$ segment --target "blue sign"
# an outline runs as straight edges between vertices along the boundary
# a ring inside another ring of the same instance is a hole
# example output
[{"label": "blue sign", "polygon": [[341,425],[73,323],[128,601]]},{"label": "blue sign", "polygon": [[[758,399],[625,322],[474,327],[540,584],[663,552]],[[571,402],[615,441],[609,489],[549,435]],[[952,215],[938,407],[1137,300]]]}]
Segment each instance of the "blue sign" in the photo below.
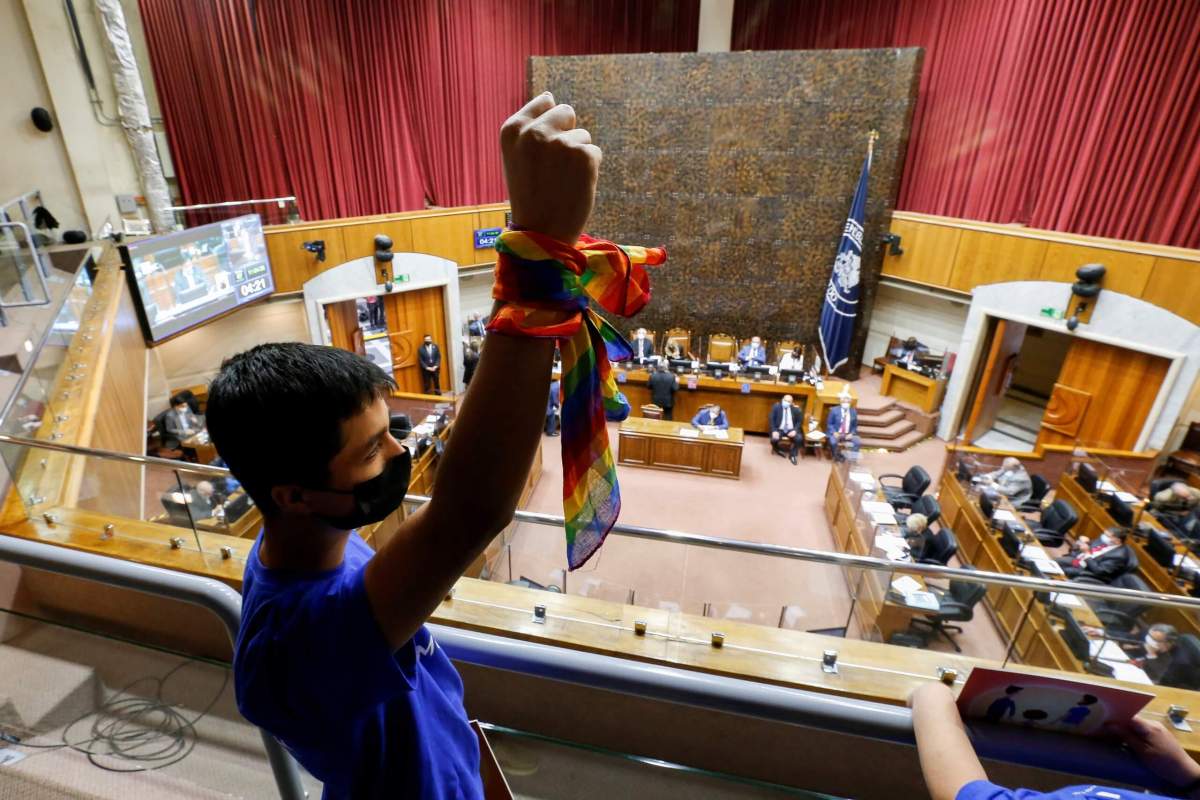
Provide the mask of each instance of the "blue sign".
[{"label": "blue sign", "polygon": [[474,229],[474,243],[475,249],[488,249],[494,247],[503,229],[501,228]]}]

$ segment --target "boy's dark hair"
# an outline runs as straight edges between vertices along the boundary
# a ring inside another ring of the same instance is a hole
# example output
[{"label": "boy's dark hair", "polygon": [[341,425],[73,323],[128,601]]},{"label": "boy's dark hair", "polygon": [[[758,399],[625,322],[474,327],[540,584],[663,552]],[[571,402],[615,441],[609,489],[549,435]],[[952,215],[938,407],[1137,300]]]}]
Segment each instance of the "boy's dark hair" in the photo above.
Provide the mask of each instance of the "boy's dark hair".
[{"label": "boy's dark hair", "polygon": [[337,348],[292,342],[263,344],[226,359],[209,387],[206,420],[208,431],[219,454],[265,516],[277,514],[278,508],[269,495],[272,486],[292,484],[316,488],[328,485],[330,462],[343,447],[340,425],[380,397],[386,397],[396,385],[393,379],[365,358]]}]

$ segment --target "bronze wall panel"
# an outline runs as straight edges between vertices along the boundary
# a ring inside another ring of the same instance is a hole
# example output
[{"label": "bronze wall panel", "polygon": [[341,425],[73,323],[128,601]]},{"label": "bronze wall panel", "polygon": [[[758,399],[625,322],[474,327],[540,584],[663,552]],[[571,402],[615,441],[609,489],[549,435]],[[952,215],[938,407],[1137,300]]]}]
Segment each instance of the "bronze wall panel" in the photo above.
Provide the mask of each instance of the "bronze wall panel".
[{"label": "bronze wall panel", "polygon": [[879,239],[888,229],[906,148],[921,59],[920,49],[857,50],[537,57],[530,58],[530,93],[550,89],[560,101],[572,103],[605,154],[590,233],[619,242],[668,246],[670,263],[652,273],[654,300],[635,322],[657,331],[679,325],[702,337],[713,331],[816,343],[821,303],[866,148],[868,130],[879,130],[870,181],[862,271],[862,300],[849,369],[858,368],[882,259]]}]

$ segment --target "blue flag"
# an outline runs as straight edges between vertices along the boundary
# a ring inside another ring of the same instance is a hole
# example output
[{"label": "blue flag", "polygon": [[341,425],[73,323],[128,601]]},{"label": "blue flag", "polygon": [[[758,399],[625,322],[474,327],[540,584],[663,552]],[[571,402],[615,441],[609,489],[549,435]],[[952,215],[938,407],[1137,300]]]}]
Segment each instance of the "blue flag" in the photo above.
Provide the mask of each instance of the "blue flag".
[{"label": "blue flag", "polygon": [[840,242],[825,296],[820,319],[819,335],[828,372],[832,372],[848,361],[852,336],[858,310],[865,207],[866,206],[871,155],[870,149],[863,165],[855,194]]}]

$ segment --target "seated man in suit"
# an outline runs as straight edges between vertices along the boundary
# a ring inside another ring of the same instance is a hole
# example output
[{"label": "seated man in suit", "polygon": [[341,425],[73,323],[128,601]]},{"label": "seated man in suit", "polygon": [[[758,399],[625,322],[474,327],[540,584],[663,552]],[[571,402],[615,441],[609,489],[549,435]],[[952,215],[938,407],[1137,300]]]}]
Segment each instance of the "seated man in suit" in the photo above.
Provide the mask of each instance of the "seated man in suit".
[{"label": "seated man in suit", "polygon": [[978,476],[975,480],[982,485],[992,488],[1000,494],[1009,498],[1014,505],[1018,505],[1029,500],[1032,493],[1032,483],[1029,475],[1021,462],[1014,457],[1005,457],[1002,462],[1000,469]]},{"label": "seated man in suit", "polygon": [[929,547],[932,537],[928,529],[928,520],[925,515],[918,513],[911,514],[905,519],[903,533],[908,549],[912,561],[919,562],[924,556]]},{"label": "seated man in suit", "polygon": [[1166,527],[1182,537],[1190,539],[1200,537],[1200,526],[1197,519],[1197,512],[1200,507],[1200,491],[1181,481],[1176,481],[1166,488],[1156,493],[1149,504],[1149,509],[1154,517]]},{"label": "seated man in suit", "polygon": [[667,362],[663,361],[658,364],[656,370],[649,376],[649,386],[652,402],[662,409],[662,417],[666,420],[673,420],[673,413],[674,397],[678,387],[678,378],[670,372]]},{"label": "seated man in suit", "polygon": [[170,440],[181,442],[200,432],[204,427],[203,418],[192,412],[184,395],[178,393],[171,398],[170,402],[172,409],[163,419],[163,424]]},{"label": "seated man in suit", "polygon": [[1131,552],[1126,542],[1129,533],[1124,529],[1114,528],[1104,532],[1098,541],[1087,551],[1074,556],[1062,556],[1055,559],[1062,567],[1068,578],[1087,576],[1108,583],[1125,572],[1128,568]]},{"label": "seated man in suit", "polygon": [[801,347],[797,345],[791,351],[784,353],[781,358],[778,366],[780,370],[802,371],[804,366],[804,359],[802,353]]},{"label": "seated man in suit", "polygon": [[1171,664],[1174,649],[1178,636],[1178,631],[1174,626],[1164,623],[1160,623],[1149,626],[1141,644],[1125,648],[1131,658],[1132,663],[1142,669],[1154,683],[1158,683]]},{"label": "seated man in suit", "polygon": [[929,348],[925,345],[921,343],[914,337],[911,336],[897,347],[892,349],[889,354],[893,363],[910,369],[922,355],[929,352]]},{"label": "seated man in suit", "polygon": [[738,354],[738,360],[741,365],[746,366],[761,366],[765,364],[767,359],[767,354],[759,336],[753,336],[749,344],[745,345]]},{"label": "seated man in suit", "polygon": [[771,432],[770,436],[773,452],[782,456],[785,446],[789,451],[789,459],[793,465],[797,465],[797,454],[801,446],[802,428],[802,420],[798,409],[794,405],[792,395],[785,395],[780,402],[775,404],[771,409],[769,422]]},{"label": "seated man in suit", "polygon": [[417,349],[423,382],[423,389],[426,394],[441,394],[440,387],[440,372],[441,356],[440,349],[430,334],[426,334],[423,339],[423,344]]},{"label": "seated man in suit", "polygon": [[649,360],[654,357],[654,347],[653,342],[647,335],[647,331],[643,328],[638,328],[635,337],[631,343],[633,351],[633,359],[635,363],[644,364]]},{"label": "seated man in suit", "polygon": [[699,410],[690,423],[698,428],[728,429],[729,425],[725,414],[718,404],[713,404]]},{"label": "seated man in suit", "polygon": [[850,397],[844,394],[839,397],[839,405],[831,409],[828,415],[826,432],[829,444],[835,461],[844,460],[843,448],[847,448],[856,453],[860,445],[860,439],[857,433],[857,412],[850,404]]},{"label": "seated man in suit", "polygon": [[176,302],[182,303],[187,302],[207,293],[209,281],[203,269],[193,262],[189,261],[182,267],[177,270],[174,277],[174,290],[176,297]]}]

